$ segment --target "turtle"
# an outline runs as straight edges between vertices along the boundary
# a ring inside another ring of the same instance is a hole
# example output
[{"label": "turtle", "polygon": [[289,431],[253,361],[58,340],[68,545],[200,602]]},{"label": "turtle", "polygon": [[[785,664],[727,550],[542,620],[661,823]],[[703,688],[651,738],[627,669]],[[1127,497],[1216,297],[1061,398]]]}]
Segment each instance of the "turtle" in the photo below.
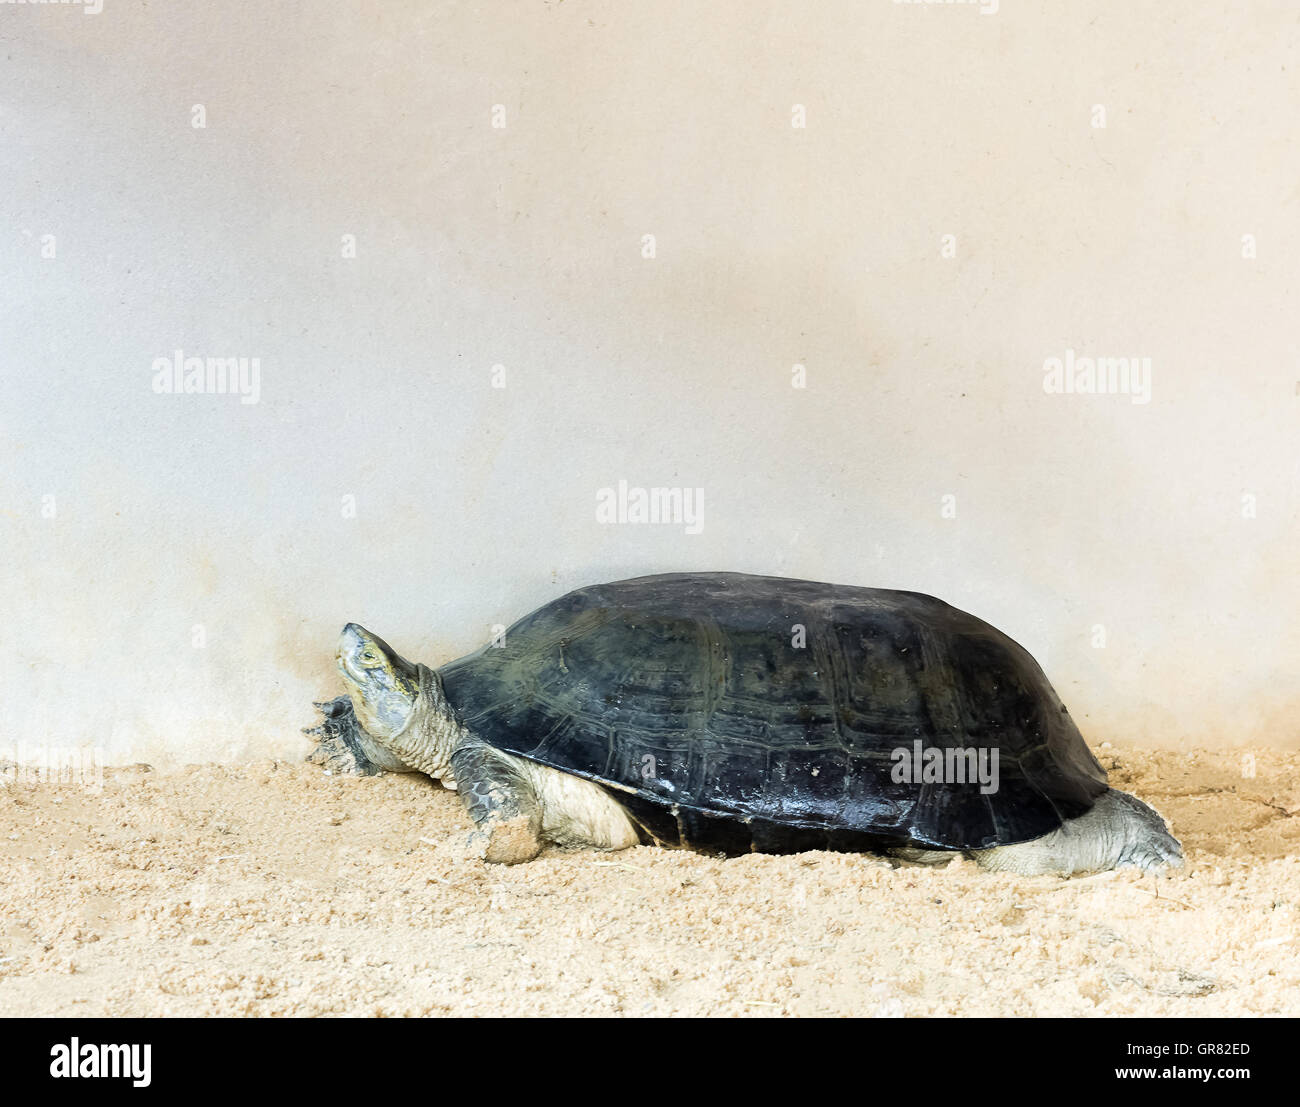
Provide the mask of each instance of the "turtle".
[{"label": "turtle", "polygon": [[340,635],[336,659],[346,694],[326,704],[311,759],[337,772],[421,772],[458,792],[474,827],[466,846],[488,863],[531,861],[545,845],[616,850],[640,844],[690,848],[723,856],[825,850],[870,852],[904,862],[935,865],[963,855],[987,870],[1066,875],[1130,866],[1161,875],[1183,864],[1182,849],[1160,814],[1134,796],[1115,790],[1039,665],[1023,647],[989,624],[928,594],[727,572],[693,572],[646,576],[576,589],[533,611],[482,648],[436,669],[407,660],[366,628],[349,622]]}]

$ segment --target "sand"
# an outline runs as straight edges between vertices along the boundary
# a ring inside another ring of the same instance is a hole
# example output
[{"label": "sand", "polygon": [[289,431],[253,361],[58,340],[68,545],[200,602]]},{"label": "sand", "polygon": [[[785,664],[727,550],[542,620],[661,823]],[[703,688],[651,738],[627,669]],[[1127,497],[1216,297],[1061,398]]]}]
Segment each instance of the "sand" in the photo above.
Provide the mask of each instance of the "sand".
[{"label": "sand", "polygon": [[169,774],[138,768],[109,770],[98,795],[74,785],[13,781],[0,793],[0,1014],[87,1016],[441,1015],[866,1015],[1246,1016],[1300,1015],[1300,754],[1255,749],[1255,777],[1242,774],[1247,751],[1178,753],[1102,748],[1113,785],[1136,792],[1170,818],[1188,853],[1187,869],[1163,881],[1129,871],[1072,879],[987,874],[960,860],[938,869],[892,864],[870,856],[817,853],[725,859],[646,847],[615,854],[549,851],[527,866],[493,867],[457,856],[468,824],[455,796],[421,777],[335,778],[297,762],[194,766]]}]

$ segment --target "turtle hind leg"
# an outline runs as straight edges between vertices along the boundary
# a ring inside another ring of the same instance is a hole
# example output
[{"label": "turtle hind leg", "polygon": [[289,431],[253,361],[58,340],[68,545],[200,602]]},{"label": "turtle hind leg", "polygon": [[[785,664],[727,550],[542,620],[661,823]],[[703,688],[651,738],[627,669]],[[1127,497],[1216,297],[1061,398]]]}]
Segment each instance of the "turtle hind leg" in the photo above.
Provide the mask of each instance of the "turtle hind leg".
[{"label": "turtle hind leg", "polygon": [[1127,793],[1111,789],[1100,796],[1091,810],[1062,824],[1056,831],[1029,841],[969,853],[982,867],[996,871],[1009,871],[1026,875],[1049,874],[1067,875],[1133,866],[1159,876],[1183,865],[1182,847],[1168,830],[1162,817],[1154,809]]},{"label": "turtle hind leg", "polygon": [[511,864],[532,860],[542,848],[542,806],[527,776],[510,757],[483,743],[471,741],[461,745],[452,753],[450,761],[462,801],[476,828],[472,841],[486,862]]},{"label": "turtle hind leg", "polygon": [[305,757],[308,762],[320,765],[328,772],[340,775],[354,775],[373,776],[385,771],[410,771],[409,767],[378,745],[363,729],[355,715],[351,699],[345,695],[327,703],[318,703],[314,705],[325,716],[317,726],[303,729],[304,733],[319,739],[319,744]]}]

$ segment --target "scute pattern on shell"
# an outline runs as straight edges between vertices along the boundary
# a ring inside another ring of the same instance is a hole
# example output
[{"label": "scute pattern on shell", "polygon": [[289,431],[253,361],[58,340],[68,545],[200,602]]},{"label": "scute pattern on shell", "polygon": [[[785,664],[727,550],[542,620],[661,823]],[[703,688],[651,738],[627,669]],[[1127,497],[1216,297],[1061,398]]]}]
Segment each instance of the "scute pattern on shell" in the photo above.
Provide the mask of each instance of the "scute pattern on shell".
[{"label": "scute pattern on shell", "polygon": [[[1038,837],[1087,810],[1107,786],[1105,776],[1041,669],[1026,651],[994,627],[941,601],[921,594],[731,573],[688,573],[646,577],[580,589],[547,604],[509,628],[502,647],[488,646],[439,670],[448,699],[473,734],[499,748],[612,787],[656,838],[672,838],[672,828],[719,840],[749,835],[758,849],[796,842],[808,849],[808,831],[864,847],[868,841],[979,849]],[[998,749],[1000,789],[983,796],[977,784],[911,784],[892,780],[894,749],[924,747]]]}]

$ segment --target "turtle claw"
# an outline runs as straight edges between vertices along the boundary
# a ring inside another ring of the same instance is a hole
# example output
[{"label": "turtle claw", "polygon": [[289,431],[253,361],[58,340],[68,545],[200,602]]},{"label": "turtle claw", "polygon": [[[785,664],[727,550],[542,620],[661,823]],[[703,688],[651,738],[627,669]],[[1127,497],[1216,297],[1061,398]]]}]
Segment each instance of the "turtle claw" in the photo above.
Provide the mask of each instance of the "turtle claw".
[{"label": "turtle claw", "polygon": [[510,818],[491,819],[488,825],[478,828],[486,840],[482,856],[484,861],[491,863],[515,864],[531,860],[540,852],[542,844],[538,836],[537,829],[527,814],[520,814]]},{"label": "turtle claw", "polygon": [[458,861],[482,861],[492,864],[515,864],[532,860],[540,851],[542,844],[527,816],[519,815],[509,819],[492,819],[464,835],[457,834],[443,841],[437,848],[437,854],[445,860]]},{"label": "turtle claw", "polygon": [[317,726],[303,729],[303,733],[319,738],[319,744],[304,758],[307,762],[323,766],[325,772],[334,775],[351,775],[374,776],[384,771],[364,754],[360,741],[361,728],[355,716],[350,697],[343,696],[329,702],[313,704],[325,716]]},{"label": "turtle claw", "polygon": [[1181,845],[1171,833],[1165,820],[1155,809],[1126,793],[1112,791],[1108,795],[1117,799],[1130,813],[1129,817],[1136,822],[1139,829],[1129,834],[1129,845],[1117,863],[1117,867],[1135,867],[1150,875],[1164,877],[1183,867],[1185,863]]},{"label": "turtle claw", "polygon": [[1177,841],[1167,834],[1144,843],[1142,847],[1131,851],[1120,861],[1120,867],[1136,867],[1148,874],[1161,878],[1169,876],[1173,871],[1184,867],[1185,861]]}]

